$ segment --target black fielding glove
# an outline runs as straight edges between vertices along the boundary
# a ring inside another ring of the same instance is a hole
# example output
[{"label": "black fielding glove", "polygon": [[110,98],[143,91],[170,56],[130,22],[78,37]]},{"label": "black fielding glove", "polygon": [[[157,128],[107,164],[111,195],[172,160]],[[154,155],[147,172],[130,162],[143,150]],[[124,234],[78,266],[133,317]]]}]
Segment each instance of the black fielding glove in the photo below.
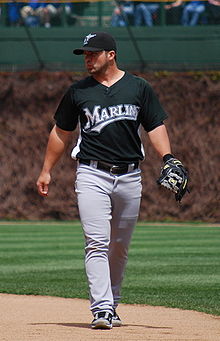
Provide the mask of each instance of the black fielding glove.
[{"label": "black fielding glove", "polygon": [[171,154],[167,154],[163,157],[164,165],[161,169],[160,177],[157,181],[158,184],[163,186],[175,193],[175,199],[180,202],[187,190],[189,192],[188,187],[187,189],[188,183],[188,173],[186,169],[184,167],[182,163]]}]

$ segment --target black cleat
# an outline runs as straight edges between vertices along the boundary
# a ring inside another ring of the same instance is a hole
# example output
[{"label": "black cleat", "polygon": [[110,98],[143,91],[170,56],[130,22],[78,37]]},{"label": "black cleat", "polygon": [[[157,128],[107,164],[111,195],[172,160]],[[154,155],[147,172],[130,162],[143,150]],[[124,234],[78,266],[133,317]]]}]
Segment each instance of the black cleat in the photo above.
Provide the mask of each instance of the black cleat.
[{"label": "black cleat", "polygon": [[122,322],[120,318],[114,309],[114,314],[112,318],[112,326],[115,327],[120,327],[122,324]]},{"label": "black cleat", "polygon": [[111,314],[107,312],[99,312],[94,315],[94,320],[92,321],[91,328],[94,329],[111,329],[112,327],[112,314]]}]

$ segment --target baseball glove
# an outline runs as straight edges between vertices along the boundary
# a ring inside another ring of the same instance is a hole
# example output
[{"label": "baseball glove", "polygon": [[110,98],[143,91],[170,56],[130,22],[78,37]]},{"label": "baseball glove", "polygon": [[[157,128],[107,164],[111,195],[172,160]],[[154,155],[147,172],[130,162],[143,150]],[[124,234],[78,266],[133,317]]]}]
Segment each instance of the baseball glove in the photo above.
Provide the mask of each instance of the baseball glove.
[{"label": "baseball glove", "polygon": [[158,184],[163,186],[175,193],[175,199],[180,202],[187,190],[189,192],[188,187],[187,189],[188,183],[188,173],[181,162],[177,159],[173,157],[171,157],[166,160],[164,165],[161,169],[161,173],[159,178],[157,181]]}]

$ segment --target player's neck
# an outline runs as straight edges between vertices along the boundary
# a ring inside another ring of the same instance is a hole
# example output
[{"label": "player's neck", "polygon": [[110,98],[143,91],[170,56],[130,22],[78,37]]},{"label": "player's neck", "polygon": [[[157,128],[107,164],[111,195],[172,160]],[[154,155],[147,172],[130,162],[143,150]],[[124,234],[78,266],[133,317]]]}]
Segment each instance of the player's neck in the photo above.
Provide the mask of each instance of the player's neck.
[{"label": "player's neck", "polygon": [[116,67],[112,68],[110,68],[104,73],[98,74],[94,74],[93,77],[100,83],[108,87],[112,86],[114,84],[118,81],[123,77],[125,73],[124,71],[119,69]]}]

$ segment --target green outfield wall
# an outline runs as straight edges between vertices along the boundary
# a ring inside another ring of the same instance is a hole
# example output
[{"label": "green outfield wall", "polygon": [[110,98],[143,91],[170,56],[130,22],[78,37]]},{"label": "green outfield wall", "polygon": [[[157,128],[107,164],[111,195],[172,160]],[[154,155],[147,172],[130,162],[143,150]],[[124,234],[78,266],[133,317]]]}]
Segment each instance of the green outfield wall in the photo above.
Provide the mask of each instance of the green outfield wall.
[{"label": "green outfield wall", "polygon": [[220,26],[206,26],[193,27],[171,26],[140,27],[118,28],[88,27],[54,27],[47,29],[42,27],[38,28],[16,27],[18,28],[6,27],[0,27],[0,70],[3,71],[35,69],[60,70],[83,70],[83,58],[72,55],[73,48],[81,45],[83,37],[91,31],[104,30],[110,33],[116,38],[119,50],[118,55],[118,63],[122,66],[132,69],[147,70],[165,69],[172,70],[196,70],[200,69],[215,70],[220,70]]}]

